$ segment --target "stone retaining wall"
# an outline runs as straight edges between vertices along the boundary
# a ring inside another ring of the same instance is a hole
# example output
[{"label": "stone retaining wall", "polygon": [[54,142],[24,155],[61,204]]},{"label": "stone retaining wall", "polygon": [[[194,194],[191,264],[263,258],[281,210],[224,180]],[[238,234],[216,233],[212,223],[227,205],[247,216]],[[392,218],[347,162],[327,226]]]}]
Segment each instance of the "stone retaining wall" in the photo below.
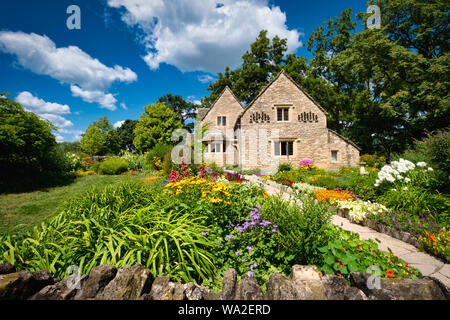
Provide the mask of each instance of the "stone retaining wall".
[{"label": "stone retaining wall", "polygon": [[[73,276],[60,281],[56,279],[47,271],[32,272],[26,271],[17,272],[11,264],[0,264],[0,300],[449,300],[449,288],[436,279],[424,277],[419,279],[374,279],[369,273],[350,273],[351,286],[343,277],[332,275],[321,276],[316,266],[293,266],[290,277],[286,277],[277,273],[271,275],[267,284],[265,294],[253,276],[244,275],[239,283],[235,269],[225,271],[221,293],[215,293],[208,289],[193,283],[183,284],[174,282],[167,276],[154,278],[149,269],[141,265],[117,269],[114,265],[102,265],[92,269],[89,275],[81,275],[75,282]],[[379,283],[373,289],[368,283]]]}]

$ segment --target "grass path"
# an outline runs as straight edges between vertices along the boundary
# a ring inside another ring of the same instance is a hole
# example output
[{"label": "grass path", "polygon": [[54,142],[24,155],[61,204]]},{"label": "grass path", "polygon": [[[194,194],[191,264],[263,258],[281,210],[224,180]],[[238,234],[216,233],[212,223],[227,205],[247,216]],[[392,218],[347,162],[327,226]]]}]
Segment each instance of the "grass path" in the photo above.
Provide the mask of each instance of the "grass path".
[{"label": "grass path", "polygon": [[63,203],[72,197],[82,193],[92,187],[102,188],[108,185],[115,184],[122,182],[144,182],[146,174],[140,174],[132,176],[130,175],[112,176],[95,175],[77,178],[72,184],[65,186],[52,188],[32,192],[13,194],[6,194],[0,195],[0,234],[5,234],[39,224],[48,217],[56,213]]}]

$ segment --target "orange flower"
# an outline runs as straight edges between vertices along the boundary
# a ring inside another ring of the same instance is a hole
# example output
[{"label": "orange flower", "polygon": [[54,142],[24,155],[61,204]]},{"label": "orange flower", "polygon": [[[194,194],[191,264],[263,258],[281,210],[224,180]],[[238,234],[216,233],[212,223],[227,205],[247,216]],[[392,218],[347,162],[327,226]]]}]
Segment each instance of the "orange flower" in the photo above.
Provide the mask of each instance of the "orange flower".
[{"label": "orange flower", "polygon": [[394,271],[392,270],[386,270],[386,274],[385,277],[388,278],[395,278]]},{"label": "orange flower", "polygon": [[342,267],[344,267],[344,266],[341,261],[338,261],[338,265]]},{"label": "orange flower", "polygon": [[339,276],[341,276],[343,275],[339,272],[337,272],[338,277]]}]

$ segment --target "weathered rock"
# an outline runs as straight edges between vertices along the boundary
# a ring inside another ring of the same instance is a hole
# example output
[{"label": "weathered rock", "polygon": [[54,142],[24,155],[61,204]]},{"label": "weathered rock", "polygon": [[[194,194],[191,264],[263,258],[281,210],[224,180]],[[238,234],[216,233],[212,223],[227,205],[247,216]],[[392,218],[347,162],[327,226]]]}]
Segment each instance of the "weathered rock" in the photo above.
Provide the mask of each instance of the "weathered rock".
[{"label": "weathered rock", "polygon": [[308,266],[294,265],[292,268],[292,272],[289,278],[293,281],[321,281],[321,277],[318,268],[315,266]]},{"label": "weathered rock", "polygon": [[423,277],[423,279],[427,279],[431,280],[435,282],[438,287],[439,285],[439,287],[446,298],[448,300],[450,300],[450,287],[448,286],[439,279],[437,277],[431,276],[425,276],[427,277]]},{"label": "weathered rock", "polygon": [[102,293],[105,287],[113,280],[117,273],[117,268],[112,265],[101,265],[92,269],[87,280],[83,282],[81,290],[79,290],[74,298],[76,300],[82,300],[94,298]]},{"label": "weathered rock", "polygon": [[349,287],[345,289],[344,298],[344,300],[369,300],[367,296],[364,293],[364,292],[359,289],[355,287]]},{"label": "weathered rock", "polygon": [[350,275],[351,283],[356,287],[363,291],[370,299],[383,300],[445,300],[445,296],[438,285],[432,279],[410,279],[388,278],[384,278],[380,279],[380,285],[379,290],[376,286],[372,289],[367,286],[368,280],[371,274],[367,273],[351,273]]},{"label": "weathered rock", "polygon": [[350,287],[348,283],[345,278],[339,276],[326,274],[323,278],[322,276],[322,282],[324,286],[325,292],[326,295],[329,300],[344,300],[345,298],[345,293],[346,289]]},{"label": "weathered rock", "polygon": [[256,281],[255,277],[246,274],[242,277],[242,281],[237,285],[235,300],[263,300],[264,296],[262,290]]},{"label": "weathered rock", "polygon": [[237,283],[237,273],[235,269],[228,269],[224,274],[222,287],[222,291],[220,296],[222,300],[233,300],[235,296]]},{"label": "weathered rock", "polygon": [[185,296],[187,300],[217,300],[221,297],[218,295],[203,287],[193,283],[189,283],[184,285],[185,292]]},{"label": "weathered rock", "polygon": [[96,297],[96,299],[103,300],[134,300],[149,292],[153,278],[148,268],[138,264],[132,267],[123,267],[119,269],[114,279],[104,288],[103,292]]},{"label": "weathered rock", "polygon": [[[68,286],[68,278],[67,278],[53,285],[50,285],[45,287],[37,293],[30,297],[29,300],[70,300],[76,295],[79,290],[75,287]],[[80,276],[80,285],[82,285],[86,280],[88,276],[84,274]]]},{"label": "weathered rock", "polygon": [[15,273],[16,271],[16,269],[12,264],[8,263],[1,263],[0,266],[0,275],[12,273]]},{"label": "weathered rock", "polygon": [[159,277],[154,280],[152,284],[151,290],[149,294],[150,296],[150,300],[162,300],[163,295],[170,282],[170,277],[168,276],[162,276],[164,277]]},{"label": "weathered rock", "polygon": [[183,285],[179,283],[177,283],[169,282],[164,291],[162,296],[162,300],[184,300],[186,296],[185,295],[185,290]]},{"label": "weathered rock", "polygon": [[327,298],[325,291],[325,288],[321,280],[320,274],[316,266],[306,266],[294,265],[292,268],[292,272],[290,276],[295,294],[296,294],[296,300],[326,300]]},{"label": "weathered rock", "polygon": [[267,291],[265,297],[268,300],[295,300],[296,294],[293,288],[292,283],[289,279],[283,276],[278,273],[275,273],[270,276],[269,280],[266,284]]},{"label": "weathered rock", "polygon": [[22,272],[11,273],[3,275],[0,275],[0,300],[21,300],[29,298],[32,295],[39,291],[46,286],[54,284],[57,281],[46,271],[33,272],[25,271],[20,271]]}]

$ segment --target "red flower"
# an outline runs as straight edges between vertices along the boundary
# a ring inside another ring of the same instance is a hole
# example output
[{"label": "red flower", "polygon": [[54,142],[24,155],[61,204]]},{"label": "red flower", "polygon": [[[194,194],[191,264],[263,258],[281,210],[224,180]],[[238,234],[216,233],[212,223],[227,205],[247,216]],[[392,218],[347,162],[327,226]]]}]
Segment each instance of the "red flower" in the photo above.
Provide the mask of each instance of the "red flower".
[{"label": "red flower", "polygon": [[394,271],[392,270],[386,270],[386,274],[385,277],[388,278],[395,278]]}]

